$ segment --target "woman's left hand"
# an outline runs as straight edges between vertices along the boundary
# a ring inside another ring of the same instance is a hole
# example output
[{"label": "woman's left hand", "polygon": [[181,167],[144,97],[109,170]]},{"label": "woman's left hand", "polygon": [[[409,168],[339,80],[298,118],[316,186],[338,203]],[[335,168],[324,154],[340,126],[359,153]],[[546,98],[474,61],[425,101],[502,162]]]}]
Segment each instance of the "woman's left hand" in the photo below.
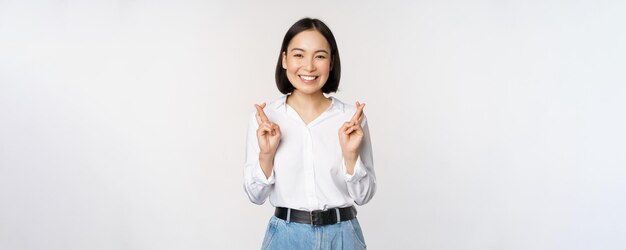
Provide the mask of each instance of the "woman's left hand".
[{"label": "woman's left hand", "polygon": [[364,116],[363,113],[363,109],[365,105],[358,102],[356,102],[356,111],[354,115],[350,121],[344,123],[342,127],[339,130],[339,140],[342,151],[344,158],[352,158],[349,160],[356,160],[358,153],[359,147],[361,144],[364,134],[360,124]]}]

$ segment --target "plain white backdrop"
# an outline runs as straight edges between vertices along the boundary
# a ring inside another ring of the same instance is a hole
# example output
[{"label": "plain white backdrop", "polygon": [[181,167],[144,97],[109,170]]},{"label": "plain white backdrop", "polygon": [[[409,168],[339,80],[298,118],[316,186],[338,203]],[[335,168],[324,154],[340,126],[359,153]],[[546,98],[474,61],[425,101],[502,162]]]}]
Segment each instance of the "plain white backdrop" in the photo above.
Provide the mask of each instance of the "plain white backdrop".
[{"label": "plain white backdrop", "polygon": [[259,249],[272,206],[250,204],[242,188],[246,125],[254,104],[279,98],[273,76],[282,37],[292,23],[305,16],[320,18],[330,26],[337,38],[343,66],[340,91],[334,95],[348,103],[364,100],[372,136],[379,191],[372,201],[358,210],[369,249],[626,249],[626,112],[626,34],[624,30],[626,4],[622,1],[350,1],[154,1],[132,0],[102,1],[22,1],[0,0],[0,249],[78,249]]}]

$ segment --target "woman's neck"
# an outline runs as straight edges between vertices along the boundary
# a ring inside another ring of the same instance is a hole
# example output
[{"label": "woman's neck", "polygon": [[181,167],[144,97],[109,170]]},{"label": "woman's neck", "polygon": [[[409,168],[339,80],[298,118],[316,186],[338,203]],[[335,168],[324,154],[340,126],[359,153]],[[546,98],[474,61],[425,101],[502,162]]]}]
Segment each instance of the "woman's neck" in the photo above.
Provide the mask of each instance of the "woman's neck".
[{"label": "woman's neck", "polygon": [[312,94],[305,94],[297,91],[293,91],[287,98],[287,104],[295,108],[296,107],[299,109],[309,111],[324,111],[327,107],[330,100],[324,96],[322,92],[316,92]]},{"label": "woman's neck", "polygon": [[325,111],[327,110],[331,103],[330,99],[325,97],[321,91],[311,94],[305,94],[295,91],[288,95],[287,98],[286,103],[291,107],[299,114],[303,121],[307,124],[312,121]]}]

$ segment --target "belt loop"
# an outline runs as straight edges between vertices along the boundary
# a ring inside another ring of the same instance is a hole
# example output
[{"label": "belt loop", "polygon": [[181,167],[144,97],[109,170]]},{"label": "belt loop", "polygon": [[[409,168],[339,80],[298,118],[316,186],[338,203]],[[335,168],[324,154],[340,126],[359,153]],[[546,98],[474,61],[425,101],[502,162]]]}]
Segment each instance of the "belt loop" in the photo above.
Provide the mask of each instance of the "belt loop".
[{"label": "belt loop", "polygon": [[291,208],[288,208],[287,211],[287,217],[286,219],[287,223],[290,223]]},{"label": "belt loop", "polygon": [[341,219],[340,212],[339,208],[335,208],[336,215],[337,221],[336,221],[337,223],[341,222]]}]

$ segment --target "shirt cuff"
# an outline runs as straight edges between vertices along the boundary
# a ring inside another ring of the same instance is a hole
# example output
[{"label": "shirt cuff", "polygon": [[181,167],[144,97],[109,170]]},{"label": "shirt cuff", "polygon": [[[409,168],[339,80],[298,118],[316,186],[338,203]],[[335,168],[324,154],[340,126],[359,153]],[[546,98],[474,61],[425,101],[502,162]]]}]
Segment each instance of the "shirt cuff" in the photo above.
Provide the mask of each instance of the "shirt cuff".
[{"label": "shirt cuff", "polygon": [[367,173],[364,169],[363,164],[359,156],[356,161],[354,171],[352,175],[348,174],[347,172],[347,168],[345,164],[345,160],[342,159],[342,163],[345,174],[345,178],[346,182],[357,182],[367,175]]},{"label": "shirt cuff", "polygon": [[264,186],[268,186],[274,184],[275,182],[274,173],[273,169],[269,178],[266,178],[266,177],[260,165],[261,164],[257,164],[256,169],[257,170],[253,171],[253,178],[255,182]]}]

